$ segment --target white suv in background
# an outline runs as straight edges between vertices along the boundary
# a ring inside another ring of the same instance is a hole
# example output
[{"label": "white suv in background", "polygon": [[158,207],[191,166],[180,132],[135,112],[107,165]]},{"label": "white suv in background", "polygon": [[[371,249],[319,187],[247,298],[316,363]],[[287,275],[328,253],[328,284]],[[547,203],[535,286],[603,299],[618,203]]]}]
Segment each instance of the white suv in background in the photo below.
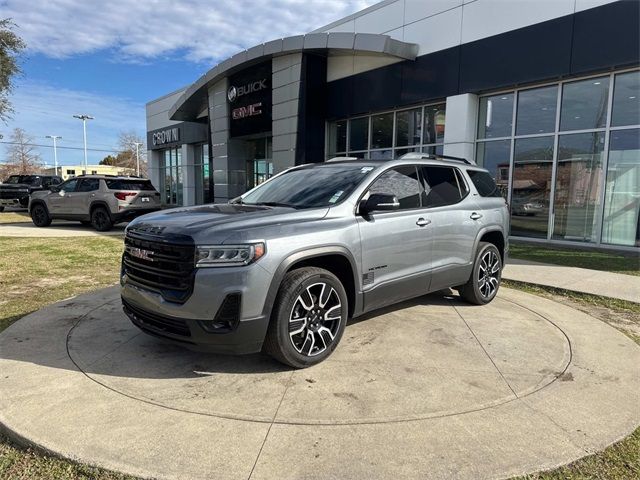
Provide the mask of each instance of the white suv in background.
[{"label": "white suv in background", "polygon": [[33,192],[29,204],[29,212],[34,224],[39,227],[49,226],[54,219],[77,220],[85,224],[91,224],[97,231],[109,231],[115,223],[131,220],[138,216],[161,209],[160,195],[149,180],[139,178],[92,175],[72,178],[59,185],[50,187],[48,191]]}]

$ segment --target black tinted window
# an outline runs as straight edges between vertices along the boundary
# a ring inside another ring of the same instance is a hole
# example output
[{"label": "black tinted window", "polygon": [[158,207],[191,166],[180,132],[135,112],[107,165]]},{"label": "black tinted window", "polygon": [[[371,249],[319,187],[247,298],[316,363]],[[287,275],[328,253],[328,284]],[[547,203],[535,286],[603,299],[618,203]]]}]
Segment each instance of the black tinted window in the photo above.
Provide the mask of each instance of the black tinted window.
[{"label": "black tinted window", "polygon": [[450,205],[458,202],[467,194],[467,186],[457,177],[455,169],[450,167],[431,166],[421,167],[425,181],[425,198],[424,202],[426,207],[434,207]]},{"label": "black tinted window", "polygon": [[391,194],[396,196],[400,203],[400,209],[407,209],[420,207],[420,187],[416,168],[412,166],[402,167],[389,170],[376,179],[369,189],[369,193],[382,194]]},{"label": "black tinted window", "polygon": [[77,191],[80,192],[89,192],[94,191],[99,189],[99,179],[82,179],[82,180],[79,185]]},{"label": "black tinted window", "polygon": [[480,171],[468,170],[469,177],[470,177],[480,196],[487,197],[501,197],[501,194],[496,184],[490,174],[486,172]]},{"label": "black tinted window", "polygon": [[147,191],[153,191],[154,189],[150,181],[146,180],[130,180],[114,179],[112,180],[106,180],[107,187],[112,190],[119,190],[140,191],[138,190]]}]

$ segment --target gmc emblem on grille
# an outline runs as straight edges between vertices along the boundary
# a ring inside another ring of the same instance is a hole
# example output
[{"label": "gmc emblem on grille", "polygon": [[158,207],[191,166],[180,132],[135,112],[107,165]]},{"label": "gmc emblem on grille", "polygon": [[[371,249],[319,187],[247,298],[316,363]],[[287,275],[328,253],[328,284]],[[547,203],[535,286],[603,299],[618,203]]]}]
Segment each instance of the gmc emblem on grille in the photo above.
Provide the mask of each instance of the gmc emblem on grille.
[{"label": "gmc emblem on grille", "polygon": [[135,247],[129,247],[128,250],[130,254],[131,255],[138,258],[149,261],[154,261],[152,255],[153,257],[154,252],[147,250],[142,249]]}]

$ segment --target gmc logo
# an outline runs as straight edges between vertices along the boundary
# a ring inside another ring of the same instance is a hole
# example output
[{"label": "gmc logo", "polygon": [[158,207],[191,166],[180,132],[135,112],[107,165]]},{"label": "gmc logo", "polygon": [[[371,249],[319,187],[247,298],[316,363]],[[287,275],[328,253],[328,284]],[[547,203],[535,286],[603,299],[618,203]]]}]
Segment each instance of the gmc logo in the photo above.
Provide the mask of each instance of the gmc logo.
[{"label": "gmc logo", "polygon": [[250,117],[260,115],[262,114],[262,102],[258,102],[247,106],[239,107],[233,110],[232,111],[232,119],[236,120]]}]

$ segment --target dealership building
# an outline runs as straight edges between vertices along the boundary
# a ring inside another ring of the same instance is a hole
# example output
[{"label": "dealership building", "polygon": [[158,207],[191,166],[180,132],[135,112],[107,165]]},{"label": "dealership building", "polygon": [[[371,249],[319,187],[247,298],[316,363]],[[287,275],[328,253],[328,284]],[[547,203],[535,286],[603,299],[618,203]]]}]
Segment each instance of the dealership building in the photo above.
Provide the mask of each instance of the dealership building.
[{"label": "dealership building", "polygon": [[538,241],[631,249],[640,248],[640,1],[634,0],[386,0],[307,34],[278,39],[251,47],[219,63],[191,85],[147,103],[147,139],[150,176],[167,205],[189,205],[228,201],[286,168],[338,156],[390,159],[412,151],[465,157],[488,169],[512,207],[511,237]]}]

